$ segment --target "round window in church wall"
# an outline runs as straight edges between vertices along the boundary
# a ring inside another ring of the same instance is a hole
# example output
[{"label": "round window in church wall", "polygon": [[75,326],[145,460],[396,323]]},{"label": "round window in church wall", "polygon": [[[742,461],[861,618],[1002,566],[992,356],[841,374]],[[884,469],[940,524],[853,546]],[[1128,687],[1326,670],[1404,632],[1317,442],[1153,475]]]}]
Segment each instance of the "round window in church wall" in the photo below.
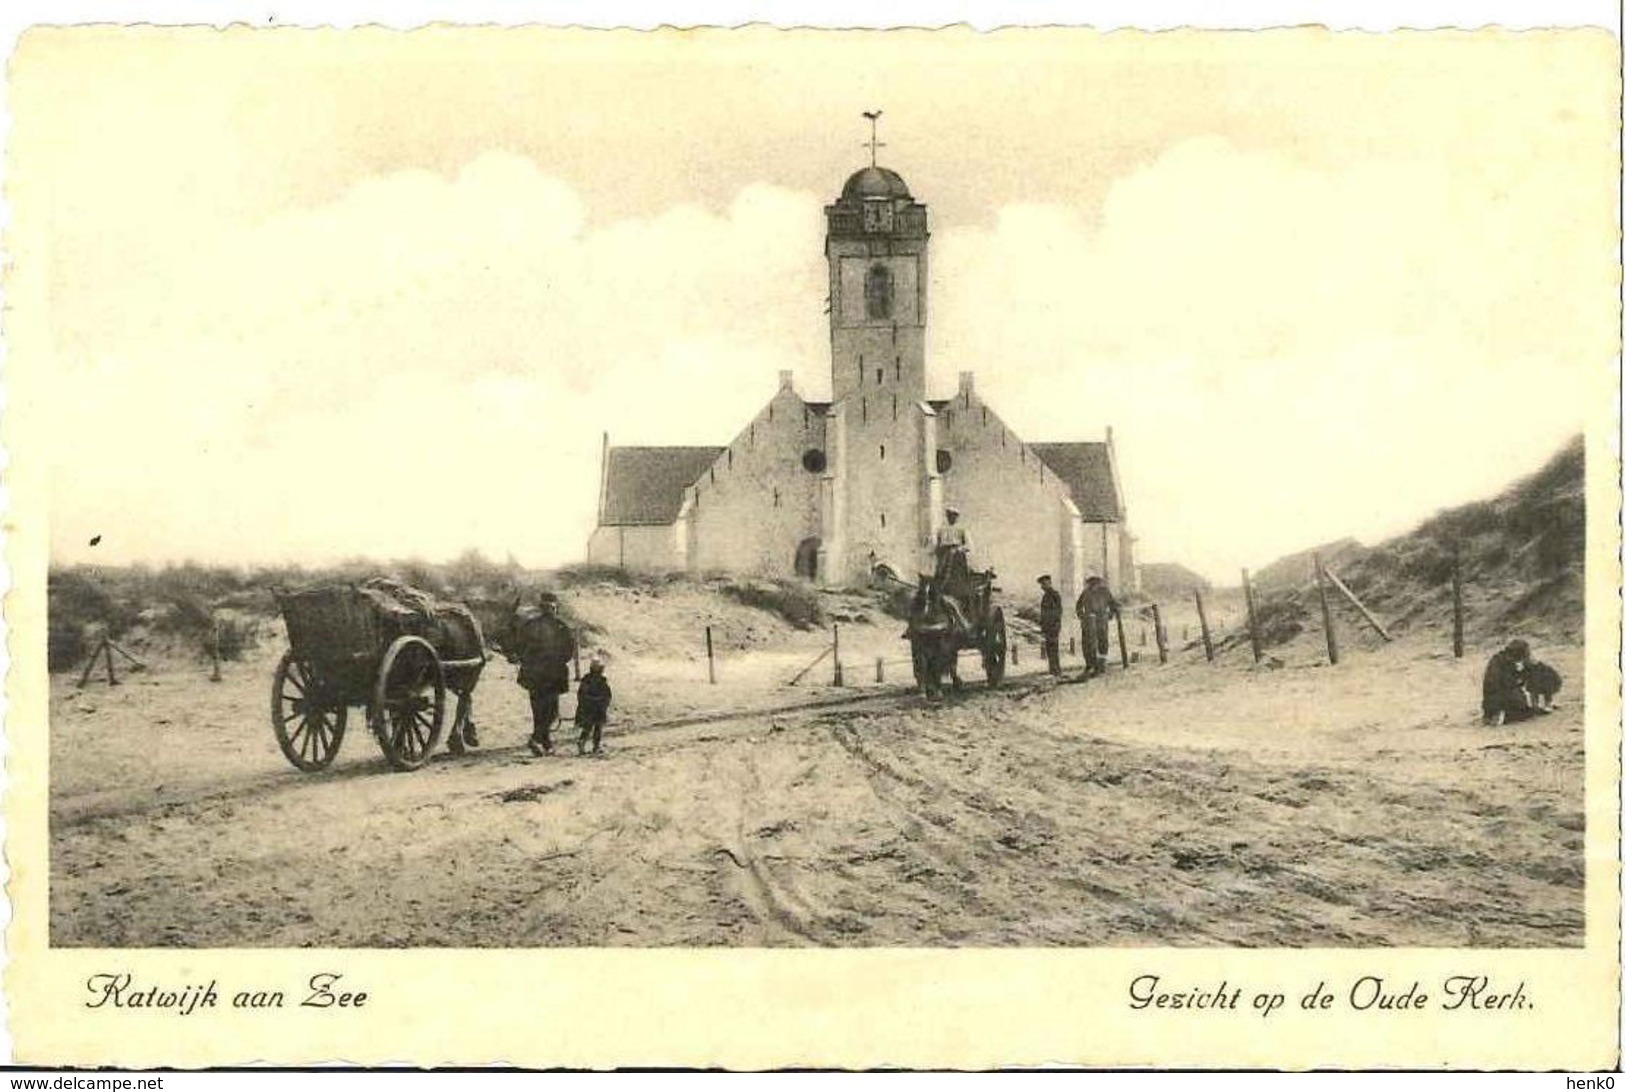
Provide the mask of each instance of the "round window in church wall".
[{"label": "round window in church wall", "polygon": [[827,463],[825,453],[819,449],[810,449],[802,455],[802,466],[810,473],[821,473],[826,469]]},{"label": "round window in church wall", "polygon": [[951,470],[953,463],[953,459],[951,453],[944,449],[938,449],[936,453],[936,468],[939,473],[946,473]]}]

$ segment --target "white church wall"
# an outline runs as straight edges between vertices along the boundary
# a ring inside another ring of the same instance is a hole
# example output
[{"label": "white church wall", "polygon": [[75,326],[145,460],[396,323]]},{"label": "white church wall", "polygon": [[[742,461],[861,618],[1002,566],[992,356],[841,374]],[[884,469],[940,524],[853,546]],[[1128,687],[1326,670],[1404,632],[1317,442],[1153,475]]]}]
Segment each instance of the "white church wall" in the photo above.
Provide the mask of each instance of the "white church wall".
[{"label": "white church wall", "polygon": [[877,386],[843,400],[845,443],[841,490],[844,496],[843,526],[847,582],[860,583],[866,580],[873,564],[884,563],[905,574],[916,563],[923,544],[920,505],[921,486],[920,441],[921,417],[917,402],[896,389]]},{"label": "white church wall", "polygon": [[807,470],[802,459],[807,450],[823,450],[825,425],[821,416],[808,408],[785,376],[776,395],[742,431],[689,491],[692,552],[689,568],[700,571],[720,570],[783,577],[793,575],[797,549],[802,540],[819,536],[819,491],[822,472]]},{"label": "white church wall", "polygon": [[1083,575],[1101,575],[1116,594],[1122,595],[1138,590],[1131,552],[1127,546],[1127,533],[1120,523],[1085,522],[1082,526],[1083,549],[1082,553]]},{"label": "white church wall", "polygon": [[682,545],[679,538],[679,525],[658,525],[654,526],[601,526],[594,531],[588,542],[588,563],[637,571],[660,572],[682,569],[684,565]]},{"label": "white church wall", "polygon": [[1051,573],[1064,597],[1076,598],[1072,551],[1063,545],[1073,541],[1073,507],[1068,489],[990,408],[966,384],[949,404],[938,409],[936,421],[938,446],[949,453],[953,465],[942,475],[944,503],[958,507],[972,541],[972,563],[979,568],[994,567],[1006,598],[1017,603],[1038,600],[1037,576]]}]

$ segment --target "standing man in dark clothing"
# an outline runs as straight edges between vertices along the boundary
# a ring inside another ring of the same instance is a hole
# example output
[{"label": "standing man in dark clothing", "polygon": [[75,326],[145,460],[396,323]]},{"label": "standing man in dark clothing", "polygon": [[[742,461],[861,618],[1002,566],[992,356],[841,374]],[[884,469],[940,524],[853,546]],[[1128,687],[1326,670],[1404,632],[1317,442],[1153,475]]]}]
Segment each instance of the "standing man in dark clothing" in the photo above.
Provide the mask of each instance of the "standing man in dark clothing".
[{"label": "standing man in dark clothing", "polygon": [[1091,575],[1087,578],[1085,586],[1076,603],[1076,611],[1082,627],[1082,638],[1087,665],[1086,676],[1104,675],[1106,657],[1109,651],[1109,622],[1119,614],[1119,605],[1100,576]]},{"label": "standing man in dark clothing", "polygon": [[1482,687],[1482,707],[1484,724],[1494,726],[1521,721],[1548,712],[1532,703],[1526,687],[1526,676],[1531,660],[1531,649],[1526,641],[1517,638],[1492,656],[1487,664]]},{"label": "standing man in dark clothing", "polygon": [[557,615],[558,601],[556,594],[544,591],[538,598],[536,609],[521,616],[518,621],[516,647],[509,657],[519,663],[518,683],[529,692],[533,721],[529,747],[538,757],[552,752],[551,728],[558,718],[559,696],[569,690],[569,666],[576,652],[574,634]]},{"label": "standing man in dark clothing", "polygon": [[1063,607],[1060,595],[1053,587],[1051,576],[1046,574],[1038,579],[1042,594],[1039,612],[1044,654],[1047,660],[1050,674],[1057,677],[1061,674],[1059,639],[1063,618]]}]

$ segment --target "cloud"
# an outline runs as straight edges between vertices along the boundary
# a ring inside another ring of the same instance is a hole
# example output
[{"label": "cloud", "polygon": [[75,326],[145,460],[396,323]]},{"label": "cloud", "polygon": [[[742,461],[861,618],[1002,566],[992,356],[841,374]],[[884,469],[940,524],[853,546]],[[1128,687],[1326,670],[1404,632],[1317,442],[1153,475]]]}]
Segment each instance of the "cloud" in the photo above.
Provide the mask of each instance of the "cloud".
[{"label": "cloud", "polygon": [[[592,198],[511,153],[487,152],[449,176],[415,169],[363,181],[332,202],[247,224],[184,222],[151,234],[136,271],[114,254],[78,254],[53,289],[56,419],[53,542],[59,560],[85,556],[81,543],[103,532],[97,556],[247,560],[456,554],[471,546],[543,566],[579,559],[595,515],[600,431],[626,443],[725,443],[773,391],[780,368],[817,396],[829,383],[821,201],[811,193],[748,184],[720,211],[679,204],[651,216],[594,223]],[[1049,204],[1008,204],[983,228],[934,224],[929,365],[943,387],[959,369],[977,369],[982,389],[1031,440],[1090,438],[1115,425],[1132,516],[1147,559],[1177,559],[1219,578],[1322,539],[1392,533],[1439,506],[1495,490],[1579,428],[1584,372],[1611,343],[1609,199],[1539,156],[1487,174],[1402,158],[1335,168],[1203,137],[1179,143],[1111,186],[1099,210]]]},{"label": "cloud", "polygon": [[934,348],[941,371],[977,368],[985,391],[1032,437],[1061,439],[1116,427],[1134,523],[1147,557],[1177,559],[1220,577],[1322,539],[1392,534],[1434,510],[1499,488],[1536,465],[1581,424],[1589,369],[1606,364],[1610,344],[1608,201],[1554,164],[1528,163],[1521,172],[1451,172],[1436,163],[1373,160],[1340,170],[1312,167],[1281,153],[1244,151],[1217,137],[1183,142],[1111,188],[1097,223],[1063,206],[1008,206],[989,229],[948,229],[937,236]]},{"label": "cloud", "polygon": [[600,429],[615,429],[626,441],[711,442],[727,437],[773,392],[781,367],[820,379],[823,279],[816,268],[818,204],[811,195],[747,186],[720,215],[689,205],[588,230],[585,198],[517,156],[490,152],[450,178],[415,170],[363,182],[331,204],[220,232],[201,246],[194,235],[152,264],[153,276],[104,282],[59,294],[52,314],[62,358],[52,377],[62,434],[98,440],[58,447],[52,488],[58,549],[67,554],[97,531],[108,532],[97,556],[244,558],[449,555],[473,545],[544,565],[579,557],[594,518]]}]

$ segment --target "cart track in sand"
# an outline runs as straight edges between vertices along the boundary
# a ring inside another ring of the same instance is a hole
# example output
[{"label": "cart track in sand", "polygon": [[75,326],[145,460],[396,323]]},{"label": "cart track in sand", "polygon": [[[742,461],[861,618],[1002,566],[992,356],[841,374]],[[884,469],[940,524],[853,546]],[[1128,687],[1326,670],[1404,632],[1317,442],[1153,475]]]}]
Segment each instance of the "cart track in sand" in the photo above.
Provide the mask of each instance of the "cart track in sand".
[{"label": "cart track in sand", "polygon": [[[83,772],[135,738],[122,720],[65,709],[68,798],[52,801],[50,907],[52,945],[196,947],[901,946],[1575,946],[1585,938],[1584,716],[1580,694],[1558,715],[1512,732],[1480,729],[1470,708],[1478,665],[1393,653],[1356,656],[1339,668],[1247,673],[1196,665],[1120,673],[1078,688],[1030,678],[932,703],[896,689],[658,719],[611,733],[605,759],[532,758],[523,747],[501,746],[397,776],[360,757],[323,775],[268,771],[275,756],[237,744],[261,696],[248,685],[205,720],[219,744],[119,788]],[[144,714],[174,719],[180,741],[189,691],[154,687]],[[497,731],[519,730],[519,694],[497,693],[486,708]]]},{"label": "cart track in sand", "polygon": [[[224,781],[186,791],[167,792],[154,798],[135,800],[124,794],[82,803],[71,800],[52,804],[52,825],[66,830],[83,823],[155,812],[163,813],[204,804],[246,801],[259,796],[320,784],[339,784],[357,779],[399,774],[381,756],[369,761],[330,769],[313,774],[289,769]],[[659,742],[648,737],[690,729],[703,729],[775,716],[854,707],[869,707],[878,710],[895,709],[914,704],[927,708],[929,703],[911,688],[899,685],[842,695],[774,705],[758,705],[671,718],[626,727],[618,743],[618,750],[641,748]],[[528,756],[528,749],[523,744],[473,749],[460,756],[441,751],[431,760],[436,766],[476,766],[487,763],[508,763]],[[1042,675],[1007,676],[1005,686],[992,693],[975,687],[956,701],[980,692],[990,697],[1026,693],[1045,685]],[[351,746],[371,742],[364,727],[359,731],[347,730],[345,740]],[[734,728],[731,734],[748,730],[748,726]]]}]

